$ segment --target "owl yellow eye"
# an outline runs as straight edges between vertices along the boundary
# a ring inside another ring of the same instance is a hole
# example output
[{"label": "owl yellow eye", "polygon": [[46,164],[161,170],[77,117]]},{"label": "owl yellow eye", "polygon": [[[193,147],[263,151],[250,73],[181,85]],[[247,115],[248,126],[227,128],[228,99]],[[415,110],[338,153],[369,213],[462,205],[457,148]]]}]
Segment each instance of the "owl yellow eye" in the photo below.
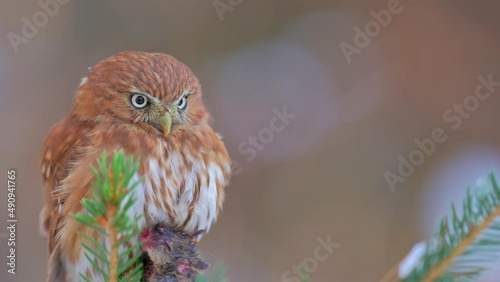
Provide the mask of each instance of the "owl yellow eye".
[{"label": "owl yellow eye", "polygon": [[179,100],[178,105],[179,110],[184,111],[187,107],[187,98],[188,97],[184,96]]},{"label": "owl yellow eye", "polygon": [[141,94],[133,94],[130,99],[132,105],[137,109],[142,109],[146,108],[149,104],[149,102],[146,96]]}]

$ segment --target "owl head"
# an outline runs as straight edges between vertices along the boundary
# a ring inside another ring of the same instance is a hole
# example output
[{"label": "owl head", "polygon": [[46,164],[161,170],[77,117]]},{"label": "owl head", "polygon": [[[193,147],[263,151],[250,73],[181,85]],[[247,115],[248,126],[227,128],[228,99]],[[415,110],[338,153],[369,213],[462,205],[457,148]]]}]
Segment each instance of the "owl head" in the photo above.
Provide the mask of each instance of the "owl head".
[{"label": "owl head", "polygon": [[187,66],[173,57],[165,54],[159,53],[133,52],[123,52],[103,60],[91,68],[87,76],[83,78],[77,94],[74,112],[82,119],[94,122],[104,120],[111,122],[124,122],[139,128],[145,128],[162,135],[167,136],[177,131],[207,122],[208,114],[202,102],[201,87],[197,78]]}]

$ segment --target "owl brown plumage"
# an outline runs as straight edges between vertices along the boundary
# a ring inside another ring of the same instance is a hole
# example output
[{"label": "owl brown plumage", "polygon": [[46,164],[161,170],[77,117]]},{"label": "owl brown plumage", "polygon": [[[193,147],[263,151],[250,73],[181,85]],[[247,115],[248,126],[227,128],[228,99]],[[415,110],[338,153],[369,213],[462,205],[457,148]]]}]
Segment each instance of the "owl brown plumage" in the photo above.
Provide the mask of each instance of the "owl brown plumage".
[{"label": "owl brown plumage", "polygon": [[78,231],[99,239],[97,232],[77,223],[70,214],[82,212],[81,199],[90,195],[93,175],[90,169],[103,151],[112,152],[121,149],[141,160],[138,174],[134,178],[144,177],[144,181],[136,190],[137,202],[132,209],[132,216],[144,215],[141,223],[143,227],[158,223],[162,223],[187,233],[192,233],[198,230],[208,230],[219,214],[230,172],[230,159],[221,140],[208,124],[209,116],[202,102],[202,93],[198,80],[188,67],[171,56],[159,53],[123,52],[99,62],[81,82],[73,109],[63,120],[56,124],[47,137],[42,150],[42,176],[45,188],[45,203],[40,216],[41,232],[48,235],[50,256],[48,274],[48,281],[73,281],[80,272],[96,282],[97,274],[83,256]]}]

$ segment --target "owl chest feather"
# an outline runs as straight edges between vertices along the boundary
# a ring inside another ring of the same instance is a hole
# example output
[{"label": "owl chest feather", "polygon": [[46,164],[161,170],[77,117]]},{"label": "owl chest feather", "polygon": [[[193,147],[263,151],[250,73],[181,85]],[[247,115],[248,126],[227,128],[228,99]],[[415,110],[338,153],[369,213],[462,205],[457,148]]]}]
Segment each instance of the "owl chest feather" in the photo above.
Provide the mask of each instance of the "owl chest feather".
[{"label": "owl chest feather", "polygon": [[143,224],[147,225],[162,222],[181,230],[191,233],[201,230],[208,231],[215,220],[222,205],[223,190],[226,180],[224,175],[227,164],[217,162],[216,158],[210,157],[210,152],[197,152],[178,150],[172,150],[166,153],[153,156],[148,156],[142,159],[140,172],[133,178],[139,179],[141,172],[144,177],[142,183],[137,187],[136,192],[137,201],[134,208],[135,216],[142,215]]}]

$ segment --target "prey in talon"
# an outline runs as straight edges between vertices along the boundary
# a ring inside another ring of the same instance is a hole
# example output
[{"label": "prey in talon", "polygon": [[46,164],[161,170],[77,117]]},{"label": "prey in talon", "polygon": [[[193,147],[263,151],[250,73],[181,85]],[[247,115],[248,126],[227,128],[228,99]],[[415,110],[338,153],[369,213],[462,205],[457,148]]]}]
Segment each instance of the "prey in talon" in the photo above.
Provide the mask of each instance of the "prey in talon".
[{"label": "prey in talon", "polygon": [[142,248],[144,252],[144,282],[195,282],[198,274],[202,271],[206,270],[210,265],[200,258],[198,251],[196,249],[196,242],[195,238],[204,233],[206,231],[199,231],[194,234],[189,234],[175,230],[163,224],[157,224],[146,228],[141,233],[141,240],[144,242]]}]

